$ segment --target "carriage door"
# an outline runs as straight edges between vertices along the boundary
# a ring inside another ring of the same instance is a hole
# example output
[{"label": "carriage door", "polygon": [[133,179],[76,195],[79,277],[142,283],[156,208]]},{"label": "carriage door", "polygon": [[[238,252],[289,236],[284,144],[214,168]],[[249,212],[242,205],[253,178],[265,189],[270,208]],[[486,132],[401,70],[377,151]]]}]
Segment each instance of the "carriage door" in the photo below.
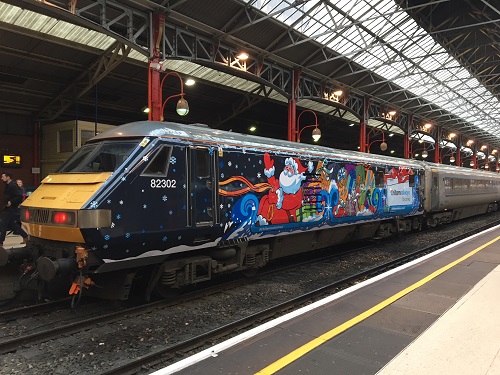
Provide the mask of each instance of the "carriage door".
[{"label": "carriage door", "polygon": [[214,175],[214,167],[215,157],[214,152],[210,153],[208,147],[193,147],[189,149],[190,177],[189,195],[191,211],[190,225],[198,227],[207,226],[211,226],[217,221],[215,217],[216,211],[214,208],[216,198],[215,194],[216,190]]},{"label": "carriage door", "polygon": [[434,210],[439,210],[439,175],[436,169],[432,169],[432,176],[431,197],[431,209]]}]

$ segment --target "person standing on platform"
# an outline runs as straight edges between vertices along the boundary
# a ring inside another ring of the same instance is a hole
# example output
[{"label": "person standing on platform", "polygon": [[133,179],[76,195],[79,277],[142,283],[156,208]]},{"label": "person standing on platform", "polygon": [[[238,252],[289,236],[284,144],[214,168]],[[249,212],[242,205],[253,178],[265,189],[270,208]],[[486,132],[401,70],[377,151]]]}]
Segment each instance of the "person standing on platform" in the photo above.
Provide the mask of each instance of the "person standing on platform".
[{"label": "person standing on platform", "polygon": [[3,246],[7,231],[11,229],[14,233],[23,237],[22,245],[27,242],[28,234],[21,228],[16,219],[19,217],[19,206],[22,202],[22,191],[18,185],[12,179],[12,173],[4,172],[1,176],[2,181],[6,184],[4,195],[5,202],[0,220],[0,246]]},{"label": "person standing on platform", "polygon": [[17,179],[16,182],[20,189],[21,189],[22,193],[22,198],[23,202],[25,200],[27,196],[26,194],[26,190],[21,179]]}]

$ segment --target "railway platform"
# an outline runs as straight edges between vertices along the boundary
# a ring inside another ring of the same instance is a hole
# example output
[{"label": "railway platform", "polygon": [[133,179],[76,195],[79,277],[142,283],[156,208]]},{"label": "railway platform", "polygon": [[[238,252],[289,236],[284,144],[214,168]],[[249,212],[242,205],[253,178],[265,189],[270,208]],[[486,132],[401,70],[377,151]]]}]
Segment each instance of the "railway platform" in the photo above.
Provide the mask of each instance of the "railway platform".
[{"label": "railway platform", "polygon": [[5,248],[16,247],[24,246],[24,244],[22,244],[23,239],[22,236],[11,234],[13,233],[10,233],[6,235],[6,236],[3,247]]},{"label": "railway platform", "polygon": [[500,307],[500,227],[496,227],[428,255],[413,262],[361,283],[249,331],[155,372],[154,375],[174,374],[260,374],[378,374],[383,375],[406,374],[430,374],[493,375],[500,374]]}]

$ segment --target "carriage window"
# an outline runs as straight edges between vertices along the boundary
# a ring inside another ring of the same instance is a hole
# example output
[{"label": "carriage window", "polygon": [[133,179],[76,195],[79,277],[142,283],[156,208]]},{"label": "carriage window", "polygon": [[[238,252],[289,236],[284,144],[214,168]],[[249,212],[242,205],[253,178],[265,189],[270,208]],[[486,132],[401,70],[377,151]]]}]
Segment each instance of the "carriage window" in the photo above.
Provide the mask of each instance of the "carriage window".
[{"label": "carriage window", "polygon": [[142,175],[165,176],[167,175],[170,158],[171,158],[172,148],[167,146],[163,146],[160,150],[153,158],[148,165],[142,174]]},{"label": "carriage window", "polygon": [[453,178],[453,189],[456,190],[461,190],[462,188],[462,180],[458,178]]},{"label": "carriage window", "polygon": [[208,149],[197,149],[195,150],[196,154],[196,177],[201,178],[206,178],[210,177],[210,156],[207,150]]}]

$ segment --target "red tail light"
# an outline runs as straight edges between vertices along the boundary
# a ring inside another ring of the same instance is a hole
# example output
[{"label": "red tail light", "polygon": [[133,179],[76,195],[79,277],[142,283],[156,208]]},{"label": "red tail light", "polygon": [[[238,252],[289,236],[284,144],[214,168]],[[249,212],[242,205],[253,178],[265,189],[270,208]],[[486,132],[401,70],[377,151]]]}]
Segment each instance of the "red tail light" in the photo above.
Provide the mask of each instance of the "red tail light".
[{"label": "red tail light", "polygon": [[23,221],[29,222],[30,220],[30,214],[29,210],[25,210],[24,214],[24,218],[25,220]]},{"label": "red tail light", "polygon": [[74,212],[56,211],[55,210],[52,214],[52,223],[54,224],[67,225],[73,225],[75,222],[75,216]]}]

